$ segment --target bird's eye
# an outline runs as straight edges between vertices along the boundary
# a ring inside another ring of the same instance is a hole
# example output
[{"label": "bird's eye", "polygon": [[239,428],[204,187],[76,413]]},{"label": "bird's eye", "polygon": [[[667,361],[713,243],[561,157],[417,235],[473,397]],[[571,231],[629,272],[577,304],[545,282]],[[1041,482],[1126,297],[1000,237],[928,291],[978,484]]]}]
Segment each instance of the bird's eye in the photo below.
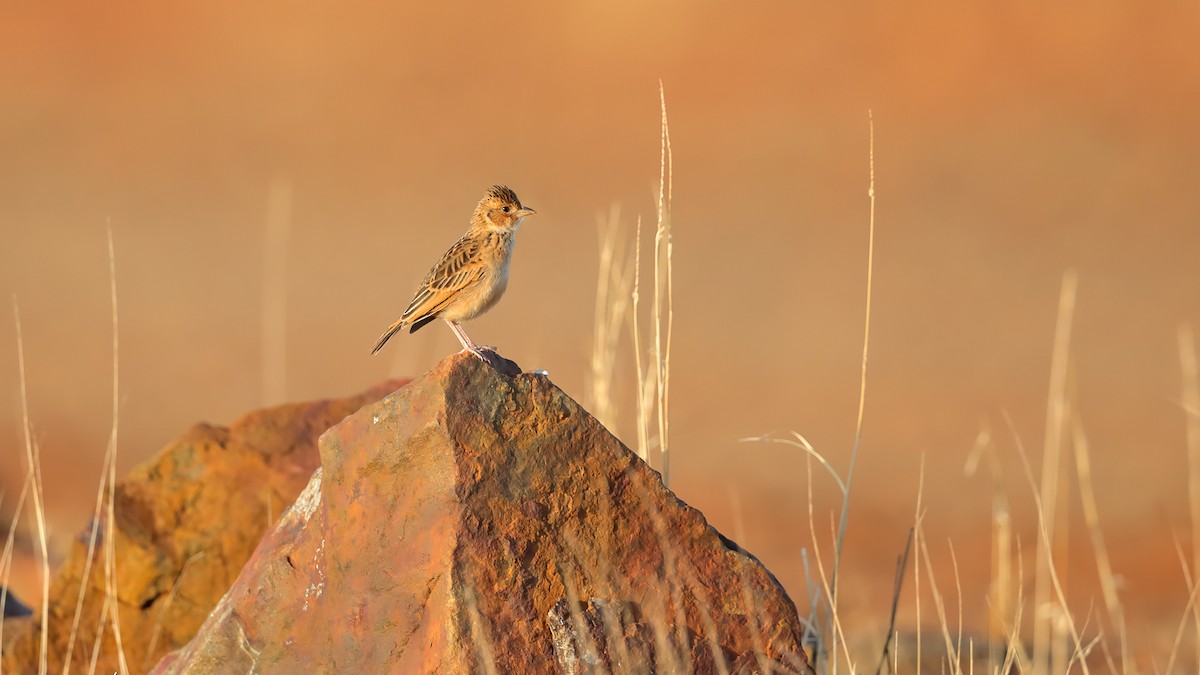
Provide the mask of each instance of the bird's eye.
[{"label": "bird's eye", "polygon": [[502,211],[505,213],[509,213],[510,211],[510,207],[506,205],[504,207],[503,205]]}]

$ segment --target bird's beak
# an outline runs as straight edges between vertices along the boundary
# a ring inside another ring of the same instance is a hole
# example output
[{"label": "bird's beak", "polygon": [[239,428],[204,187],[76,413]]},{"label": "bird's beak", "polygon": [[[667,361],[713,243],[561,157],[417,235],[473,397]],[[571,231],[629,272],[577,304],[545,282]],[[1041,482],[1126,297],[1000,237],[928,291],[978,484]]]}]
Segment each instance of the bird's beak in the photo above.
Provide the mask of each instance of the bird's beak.
[{"label": "bird's beak", "polygon": [[521,218],[531,215],[535,215],[537,213],[534,209],[527,207],[523,207],[516,212],[516,217]]}]

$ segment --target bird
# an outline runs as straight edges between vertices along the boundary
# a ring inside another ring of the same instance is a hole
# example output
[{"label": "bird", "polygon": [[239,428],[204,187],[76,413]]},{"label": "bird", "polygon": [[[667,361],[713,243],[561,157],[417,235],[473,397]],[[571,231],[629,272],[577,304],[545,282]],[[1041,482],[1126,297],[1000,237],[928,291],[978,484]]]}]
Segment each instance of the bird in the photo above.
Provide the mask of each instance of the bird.
[{"label": "bird", "polygon": [[491,309],[500,299],[507,287],[510,262],[515,244],[515,234],[525,218],[538,213],[533,209],[523,205],[513,190],[503,185],[493,185],[485,193],[472,214],[468,230],[427,273],[405,311],[381,336],[371,354],[378,353],[391,337],[408,325],[410,334],[439,318],[445,321],[465,349],[488,363],[492,363],[477,344],[473,342],[462,327],[461,322],[476,318]]}]

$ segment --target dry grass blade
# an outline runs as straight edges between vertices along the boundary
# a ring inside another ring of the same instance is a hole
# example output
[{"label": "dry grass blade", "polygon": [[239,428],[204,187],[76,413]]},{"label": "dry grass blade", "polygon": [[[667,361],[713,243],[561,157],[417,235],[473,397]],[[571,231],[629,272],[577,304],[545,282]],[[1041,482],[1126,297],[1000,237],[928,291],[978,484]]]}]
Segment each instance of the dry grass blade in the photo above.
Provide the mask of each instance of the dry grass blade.
[{"label": "dry grass blade", "polygon": [[119,332],[115,256],[111,226],[108,230],[108,240],[113,356],[112,425],[107,454],[110,458],[107,468],[108,480],[105,564],[105,590],[116,647],[119,668],[122,675],[126,675],[129,671],[124,652],[117,597],[117,561],[115,541],[116,522],[115,513],[116,460],[118,444],[119,394]]},{"label": "dry grass blade", "polygon": [[[1082,640],[1069,610],[1065,594],[1054,564],[1054,560],[1050,550],[1051,545],[1050,534],[1047,527],[1047,518],[1044,506],[1037,490],[1037,484],[1027,455],[1023,445],[1010,418],[1005,417],[1010,428],[1026,475],[1027,481],[1032,491],[1037,515],[1040,547],[1044,547],[1046,551],[1046,566],[1038,565],[1037,573],[1048,575],[1050,585],[1056,596],[1061,613],[1061,618],[1073,641],[1076,654],[1086,657],[1086,652],[1083,647]],[[1079,662],[1085,675],[1090,672],[1086,659],[1082,658]],[[1034,659],[1034,669],[1039,667],[1037,647],[1035,644]],[[1044,650],[1053,645],[1043,645]]]},{"label": "dry grass blade", "polygon": [[1117,584],[1112,569],[1099,520],[1098,509],[1091,476],[1091,463],[1088,442],[1078,415],[1072,415],[1072,444],[1075,451],[1075,461],[1080,491],[1082,510],[1091,538],[1103,598],[1110,622],[1118,634],[1120,645],[1121,672],[1127,673],[1132,672],[1123,607],[1117,592]]},{"label": "dry grass blade", "polygon": [[873,285],[873,268],[875,232],[875,205],[874,132],[873,113],[869,110],[869,217],[864,332],[860,377],[860,387],[854,441],[846,475],[845,494],[839,519],[837,539],[834,550],[834,560],[831,583],[835,605],[838,592],[838,575],[848,521],[850,497],[858,454],[861,445],[864,413],[869,347],[872,289]]},{"label": "dry grass blade", "polygon": [[110,596],[106,596],[99,617],[99,622],[95,632],[89,664],[88,675],[94,675],[98,664],[99,654],[103,636],[108,622],[110,611],[110,605],[115,603],[115,599]]},{"label": "dry grass blade", "polygon": [[636,400],[637,408],[637,417],[636,430],[638,439],[637,454],[644,461],[648,461],[650,412],[651,407],[650,394],[654,385],[653,380],[647,377],[653,377],[657,371],[648,371],[648,366],[644,366],[640,339],[639,316],[640,294],[641,241],[642,220],[639,215],[636,226],[634,273],[631,296],[631,329],[637,380]]},{"label": "dry grass blade", "polygon": [[1192,614],[1196,603],[1197,595],[1200,590],[1200,584],[1195,584],[1188,571],[1188,566],[1186,557],[1176,539],[1176,549],[1189,591],[1189,597],[1179,622],[1173,641],[1172,647],[1164,673],[1172,673],[1188,620]]},{"label": "dry grass blade", "polygon": [[[108,529],[101,527],[101,520],[105,517],[106,501],[110,480],[115,464],[116,443],[111,435],[102,463],[101,477],[97,490],[93,511],[94,516],[89,528],[88,546],[82,574],[66,652],[63,675],[69,675],[73,660],[74,647],[78,636],[84,603],[90,584],[92,567],[94,562],[99,531]],[[116,388],[116,346],[114,333],[114,389],[113,432],[115,436],[117,413],[116,404],[118,392]],[[106,571],[106,584],[108,579]]]},{"label": "dry grass blade", "polygon": [[1012,578],[1012,549],[1013,529],[1007,495],[1003,488],[1004,483],[1002,466],[994,447],[990,426],[984,421],[964,469],[966,476],[974,476],[980,462],[986,461],[992,481],[991,538],[991,560],[992,570],[991,583],[988,593],[989,598],[988,639],[986,652],[989,672],[995,670],[994,656],[995,650],[993,640],[998,637],[1008,638],[1008,618],[1012,612],[1013,587]]},{"label": "dry grass blade", "polygon": [[[914,599],[916,618],[916,624],[918,628],[916,632],[916,653],[917,673],[920,674],[922,659],[922,632],[919,628],[922,624],[921,618],[920,566],[921,555],[914,556]],[[925,471],[925,456],[923,452],[921,456],[917,496],[912,527],[913,545],[919,549],[922,537],[923,490]]]},{"label": "dry grass blade", "polygon": [[769,434],[761,436],[741,438],[738,442],[761,442],[781,444],[801,449],[814,459],[826,470],[836,483],[843,498],[847,498],[847,486],[829,462],[802,436],[796,432],[791,432],[796,439],[780,438]]},{"label": "dry grass blade", "polygon": [[[947,661],[951,663],[951,672],[961,674],[961,666],[956,657],[956,650],[950,633],[943,600],[937,584],[927,546],[926,538],[922,537],[920,541],[920,552],[925,562],[926,576],[930,583],[930,589],[938,616],[939,624],[945,644]],[[918,531],[922,528],[919,524]]]},{"label": "dry grass blade", "polygon": [[896,572],[888,627],[886,634],[880,662],[875,671],[876,675],[880,675],[889,655],[889,646],[896,629],[895,625],[903,583],[904,575],[911,551],[915,531],[910,527],[903,553],[897,560]]},{"label": "dry grass blade", "polygon": [[812,545],[822,591],[830,609],[831,631],[831,646],[827,655],[832,673],[836,674],[838,669],[837,648],[840,643],[848,667],[853,671],[853,660],[849,652],[836,603],[836,599],[822,561],[819,543],[815,528],[814,517],[814,503],[812,486],[811,455],[806,458],[808,465],[807,475],[808,487],[808,516]]},{"label": "dry grass blade", "polygon": [[[952,541],[948,540],[948,544],[952,563],[952,568],[954,573],[958,610],[958,616],[957,633],[955,657],[956,662],[961,664],[961,651],[963,628],[962,587],[956,553]],[[973,668],[973,657],[971,662]]]},{"label": "dry grass blade", "polygon": [[[655,241],[655,260],[654,328],[658,425],[658,437],[662,460],[662,476],[664,485],[670,486],[669,421],[669,394],[670,356],[673,325],[672,245],[671,204],[673,176],[672,155],[663,84],[659,80],[662,118],[661,162]],[[663,334],[664,310],[666,314],[665,343]]]},{"label": "dry grass blade", "polygon": [[1044,667],[1048,662],[1051,646],[1051,596],[1053,592],[1051,579],[1057,572],[1052,567],[1052,548],[1056,539],[1056,510],[1061,448],[1066,416],[1066,392],[1071,332],[1076,297],[1077,277],[1073,270],[1068,270],[1063,276],[1056,324],[1047,401],[1047,414],[1043,446],[1043,461],[1039,502],[1044,512],[1040,526],[1046,533],[1045,541],[1039,540],[1036,557],[1033,654],[1035,669]]},{"label": "dry grass blade", "polygon": [[77,599],[66,651],[63,675],[69,675],[70,670],[73,660],[74,647],[77,639],[85,598],[88,590],[100,526],[99,520],[101,517],[107,485],[107,468],[111,458],[112,446],[110,444],[103,461],[100,481],[93,510],[94,517],[89,525],[88,547],[77,595]]},{"label": "dry grass blade", "polygon": [[823,639],[823,631],[820,621],[820,612],[822,595],[818,585],[814,582],[807,548],[801,548],[800,553],[810,611],[809,618],[802,620],[807,630],[805,637],[805,647],[811,647],[812,655],[812,667],[817,670],[819,660],[826,651]]},{"label": "dry grass blade", "polygon": [[[7,605],[9,595],[8,586],[13,558],[13,548],[15,544],[16,527],[22,515],[26,498],[34,478],[31,470],[27,472],[9,527],[3,552],[0,556],[0,580],[4,580],[0,585],[4,587],[4,591],[0,595],[0,617],[4,617],[4,609]],[[0,619],[0,645],[4,645],[3,636],[4,622]],[[0,673],[3,673],[3,660],[0,658]]]},{"label": "dry grass blade", "polygon": [[598,420],[607,428],[615,432],[617,428],[617,411],[614,393],[614,378],[620,333],[628,311],[633,271],[629,253],[622,241],[619,210],[614,204],[606,220],[602,218],[598,222],[599,246],[599,268],[597,282],[590,378],[588,388],[590,408]]},{"label": "dry grass blade", "polygon": [[1023,651],[1019,634],[1022,621],[1023,599],[1022,595],[1023,581],[1023,565],[1019,540],[1017,544],[1018,551],[1017,556],[1019,561],[1017,567],[1018,572],[1017,595],[1011,626],[1005,619],[1006,614],[999,614],[994,607],[990,608],[994,614],[998,616],[998,621],[1004,626],[1006,639],[1004,657],[1002,664],[999,669],[991,671],[1001,674],[1009,674],[1015,665],[1018,672],[1024,672],[1028,669],[1024,665],[1029,662]]},{"label": "dry grass blade", "polygon": [[144,671],[149,671],[152,664],[151,659],[155,652],[163,627],[163,620],[177,594],[185,575],[193,562],[205,556],[205,551],[199,551],[188,558],[185,562],[175,580],[165,600],[159,608],[156,614],[155,622],[142,666]]},{"label": "dry grass blade", "polygon": [[[1192,536],[1192,566],[1200,571],[1200,366],[1197,362],[1194,334],[1190,325],[1185,324],[1180,326],[1178,333],[1178,345],[1181,370],[1181,384],[1182,402],[1185,412],[1187,456],[1188,460],[1188,490]],[[1193,624],[1195,628],[1195,638],[1196,660],[1200,663],[1200,606],[1193,604]]]},{"label": "dry grass blade", "polygon": [[32,476],[32,490],[34,511],[41,563],[42,596],[40,617],[41,625],[40,632],[39,675],[44,675],[48,669],[48,649],[49,591],[50,577],[45,515],[44,495],[40,467],[40,460],[37,444],[33,442],[31,425],[28,407],[27,383],[22,329],[18,304],[14,294],[13,307],[18,356],[19,385],[22,415],[22,425],[26,460],[28,464],[28,470]]}]

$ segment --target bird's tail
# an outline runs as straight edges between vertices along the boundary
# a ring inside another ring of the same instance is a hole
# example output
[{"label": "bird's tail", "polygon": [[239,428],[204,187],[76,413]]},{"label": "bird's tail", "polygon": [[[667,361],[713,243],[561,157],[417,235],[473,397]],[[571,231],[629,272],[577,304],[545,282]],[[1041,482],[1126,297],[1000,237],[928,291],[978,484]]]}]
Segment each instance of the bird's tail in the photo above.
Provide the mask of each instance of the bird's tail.
[{"label": "bird's tail", "polygon": [[404,327],[407,322],[403,319],[399,319],[388,328],[379,339],[374,348],[372,354],[377,353],[395,333],[399,332]]}]

